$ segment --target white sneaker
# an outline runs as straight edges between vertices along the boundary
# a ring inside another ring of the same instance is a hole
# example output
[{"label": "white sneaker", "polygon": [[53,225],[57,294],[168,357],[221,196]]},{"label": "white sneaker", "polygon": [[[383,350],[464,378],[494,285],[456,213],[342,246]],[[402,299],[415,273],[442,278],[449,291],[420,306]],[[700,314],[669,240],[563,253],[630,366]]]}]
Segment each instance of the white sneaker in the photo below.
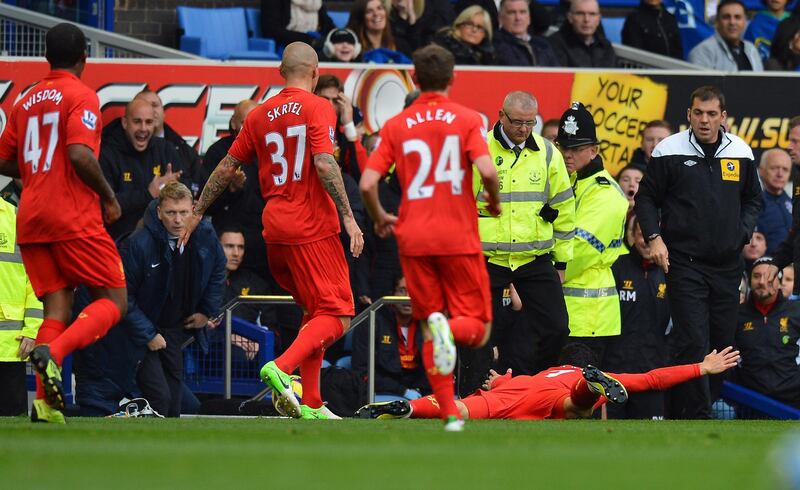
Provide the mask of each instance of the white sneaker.
[{"label": "white sneaker", "polygon": [[449,417],[443,429],[447,432],[460,432],[464,430],[465,423],[464,420],[459,419],[455,417]]},{"label": "white sneaker", "polygon": [[434,312],[428,318],[428,325],[433,337],[433,357],[434,363],[440,374],[447,375],[453,372],[456,360],[456,348],[447,318],[441,312]]},{"label": "white sneaker", "polygon": [[328,409],[326,405],[324,405],[320,408],[320,412],[326,416],[328,420],[340,420],[343,419],[339,416],[335,414],[329,409]]}]

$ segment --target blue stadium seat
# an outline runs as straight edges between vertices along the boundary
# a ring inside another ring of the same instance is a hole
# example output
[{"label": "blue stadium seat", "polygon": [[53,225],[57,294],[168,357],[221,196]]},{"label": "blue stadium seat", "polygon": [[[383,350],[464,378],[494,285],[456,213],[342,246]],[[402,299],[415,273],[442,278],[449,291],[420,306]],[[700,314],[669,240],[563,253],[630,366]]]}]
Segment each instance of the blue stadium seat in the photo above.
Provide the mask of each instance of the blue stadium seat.
[{"label": "blue stadium seat", "polygon": [[328,14],[338,29],[339,28],[345,28],[349,20],[350,13],[347,11],[328,11]]},{"label": "blue stadium seat", "polygon": [[262,38],[261,23],[261,16],[260,9],[254,8],[245,8],[246,20],[249,37],[254,38]]},{"label": "blue stadium seat", "polygon": [[255,37],[248,39],[248,31],[245,9],[238,8],[207,9],[181,6],[176,8],[180,37],[179,46],[181,50],[209,58],[225,60],[232,59],[263,60],[279,60],[273,40]]},{"label": "blue stadium seat", "polygon": [[622,31],[625,20],[623,17],[602,17],[601,21],[606,37],[610,42],[620,44],[622,43]]}]

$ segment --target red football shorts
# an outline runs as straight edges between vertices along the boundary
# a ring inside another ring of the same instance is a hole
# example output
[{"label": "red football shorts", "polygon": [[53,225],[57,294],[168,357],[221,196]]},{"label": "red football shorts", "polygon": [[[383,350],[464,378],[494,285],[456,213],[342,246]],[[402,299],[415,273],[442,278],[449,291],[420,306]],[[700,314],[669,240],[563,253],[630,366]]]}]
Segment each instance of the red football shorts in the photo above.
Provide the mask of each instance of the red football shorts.
[{"label": "red football shorts", "polygon": [[113,241],[107,233],[101,233],[93,236],[49,243],[21,244],[20,249],[25,267],[35,293],[40,299],[47,294],[66,288],[73,288],[80,284],[90,287],[115,288],[126,288],[125,275],[121,259]]},{"label": "red football shorts", "polygon": [[288,245],[282,244],[267,244],[267,254],[270,270],[277,283],[291,294],[298,305],[304,308],[312,317],[320,315],[347,316],[354,316],[354,303],[349,280],[349,269],[344,256],[344,252],[338,235],[332,235],[326,238],[309,243]]},{"label": "red football shorts", "polygon": [[531,390],[527,376],[513,378],[502,385],[490,391],[479,390],[462,400],[470,413],[470,418],[511,419],[520,420],[564,419],[563,407],[564,401],[570,395],[564,388],[552,387],[546,387],[541,390]]},{"label": "red football shorts", "polygon": [[483,253],[449,256],[399,256],[411,301],[413,318],[424,321],[431,313],[448,311],[450,317],[464,317],[475,318],[485,322],[491,321],[492,316],[491,297],[488,274]]}]

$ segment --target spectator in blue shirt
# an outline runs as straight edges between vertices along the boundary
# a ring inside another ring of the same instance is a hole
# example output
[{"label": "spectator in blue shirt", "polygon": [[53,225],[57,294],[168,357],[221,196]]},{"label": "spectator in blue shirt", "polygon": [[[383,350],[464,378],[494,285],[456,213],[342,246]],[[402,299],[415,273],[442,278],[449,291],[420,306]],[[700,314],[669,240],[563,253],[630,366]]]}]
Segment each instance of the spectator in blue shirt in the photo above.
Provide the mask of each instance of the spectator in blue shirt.
[{"label": "spectator in blue shirt", "polygon": [[792,203],[791,198],[784,190],[790,178],[792,161],[788,153],[784,149],[775,148],[764,152],[761,157],[759,171],[763,189],[762,194],[763,206],[756,226],[765,236],[767,244],[766,254],[770,256],[786,236],[792,224]]},{"label": "spectator in blue shirt", "polygon": [[757,13],[750,21],[744,36],[744,39],[753,43],[758,50],[763,61],[770,57],[770,47],[778,26],[780,22],[788,18],[791,14],[785,10],[788,0],[761,0],[766,9]]}]

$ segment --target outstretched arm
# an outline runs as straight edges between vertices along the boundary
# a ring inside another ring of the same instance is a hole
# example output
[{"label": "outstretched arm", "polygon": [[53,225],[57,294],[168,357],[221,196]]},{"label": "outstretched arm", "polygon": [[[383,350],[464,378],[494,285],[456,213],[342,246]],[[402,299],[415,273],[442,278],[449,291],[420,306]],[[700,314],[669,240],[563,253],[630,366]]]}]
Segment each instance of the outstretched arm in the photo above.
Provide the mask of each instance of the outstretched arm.
[{"label": "outstretched arm", "polygon": [[354,257],[358,257],[363,249],[363,234],[354,218],[345,189],[340,169],[332,154],[327,153],[314,154],[314,164],[318,175],[323,186],[334,202],[338,211],[342,217],[346,232],[350,237],[350,251]]},{"label": "outstretched arm", "polygon": [[90,148],[81,144],[72,144],[67,147],[68,156],[80,179],[88,186],[100,196],[103,206],[103,217],[106,224],[110,224],[116,221],[121,215],[121,209],[114,192],[103,174],[99,163]]},{"label": "outstretched arm", "polygon": [[635,392],[663,390],[698,377],[709,374],[719,374],[736,365],[740,358],[739,351],[733,351],[733,347],[727,347],[718,353],[715,349],[706,356],[702,362],[695,364],[689,364],[655,369],[643,374],[614,374],[613,376],[621,382],[629,392]]},{"label": "outstretched arm", "polygon": [[219,163],[209,177],[197,202],[195,203],[193,213],[187,221],[186,226],[179,240],[179,247],[187,244],[190,236],[201,220],[206,210],[230,184],[242,163],[228,153]]}]

